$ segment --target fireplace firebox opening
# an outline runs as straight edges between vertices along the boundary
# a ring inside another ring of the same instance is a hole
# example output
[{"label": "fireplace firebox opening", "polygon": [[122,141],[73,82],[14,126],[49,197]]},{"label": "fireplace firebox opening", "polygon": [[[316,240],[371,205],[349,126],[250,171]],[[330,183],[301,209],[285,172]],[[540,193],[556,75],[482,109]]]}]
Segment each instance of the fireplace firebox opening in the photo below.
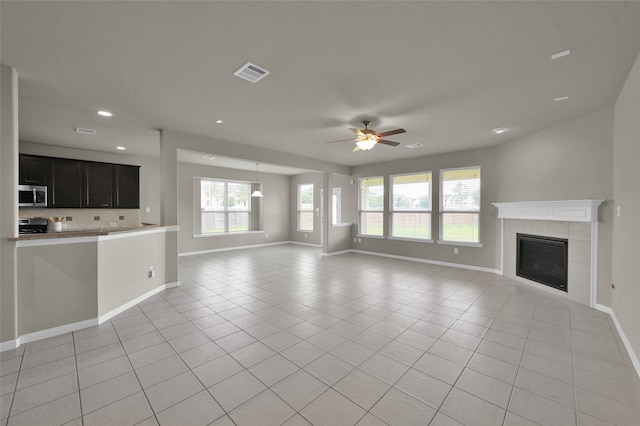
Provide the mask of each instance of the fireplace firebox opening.
[{"label": "fireplace firebox opening", "polygon": [[568,240],[559,238],[547,237],[517,233],[517,240],[516,267],[516,275],[567,292],[568,260]]}]

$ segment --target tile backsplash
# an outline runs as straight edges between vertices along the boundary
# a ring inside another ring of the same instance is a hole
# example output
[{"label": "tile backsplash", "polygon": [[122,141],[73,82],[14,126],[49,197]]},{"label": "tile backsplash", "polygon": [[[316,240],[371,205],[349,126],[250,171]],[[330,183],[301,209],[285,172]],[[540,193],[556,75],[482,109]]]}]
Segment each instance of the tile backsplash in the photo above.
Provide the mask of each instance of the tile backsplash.
[{"label": "tile backsplash", "polygon": [[[24,218],[45,217],[43,218],[56,217],[66,217],[62,225],[62,230],[65,231],[112,228],[112,229],[123,228],[136,227],[140,225],[140,220],[139,209],[56,209],[24,208],[19,208],[19,217]],[[49,226],[51,231],[52,225],[50,220]]]}]

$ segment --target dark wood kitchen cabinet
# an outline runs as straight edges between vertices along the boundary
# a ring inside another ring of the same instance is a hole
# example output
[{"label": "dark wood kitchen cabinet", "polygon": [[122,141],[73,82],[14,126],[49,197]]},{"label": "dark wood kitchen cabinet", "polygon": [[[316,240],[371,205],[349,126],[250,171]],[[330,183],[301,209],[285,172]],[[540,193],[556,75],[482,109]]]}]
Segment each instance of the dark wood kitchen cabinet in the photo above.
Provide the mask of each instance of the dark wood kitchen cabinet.
[{"label": "dark wood kitchen cabinet", "polygon": [[48,208],[107,208],[138,209],[140,204],[139,183],[140,166],[116,164],[69,159],[19,154],[19,184],[32,185],[46,185],[48,189]]},{"label": "dark wood kitchen cabinet", "polygon": [[21,154],[19,157],[19,185],[47,185],[51,167],[51,158],[45,157]]},{"label": "dark wood kitchen cabinet", "polygon": [[84,169],[83,192],[82,203],[82,207],[91,208],[108,208],[113,206],[113,187],[114,165],[106,163],[84,162]]},{"label": "dark wood kitchen cabinet", "polygon": [[74,160],[55,158],[50,158],[50,175],[47,182],[48,190],[48,207],[53,208],[80,208],[82,206],[83,166],[82,162]]},{"label": "dark wood kitchen cabinet", "polygon": [[140,204],[139,199],[139,166],[118,165],[114,165],[114,191],[113,208],[133,208],[138,209]]}]

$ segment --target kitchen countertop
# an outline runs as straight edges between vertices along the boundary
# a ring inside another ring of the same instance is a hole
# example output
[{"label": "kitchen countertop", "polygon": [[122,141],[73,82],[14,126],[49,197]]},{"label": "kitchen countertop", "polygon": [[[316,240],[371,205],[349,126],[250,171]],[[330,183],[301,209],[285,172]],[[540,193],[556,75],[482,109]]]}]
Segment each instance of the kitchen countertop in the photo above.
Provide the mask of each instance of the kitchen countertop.
[{"label": "kitchen countertop", "polygon": [[86,237],[110,235],[162,228],[166,228],[166,226],[151,224],[145,224],[135,227],[105,228],[77,230],[73,230],[58,232],[37,233],[31,234],[20,234],[17,237],[7,238],[11,241],[21,241],[40,240],[64,238],[71,238]]}]

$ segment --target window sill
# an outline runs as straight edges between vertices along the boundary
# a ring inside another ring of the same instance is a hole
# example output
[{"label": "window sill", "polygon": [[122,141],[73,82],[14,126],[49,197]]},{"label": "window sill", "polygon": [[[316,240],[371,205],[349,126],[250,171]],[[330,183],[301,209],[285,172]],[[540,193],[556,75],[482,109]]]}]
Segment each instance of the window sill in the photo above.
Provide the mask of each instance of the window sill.
[{"label": "window sill", "polygon": [[335,227],[347,227],[352,226],[352,223],[340,223],[338,224],[333,224],[330,226]]},{"label": "window sill", "polygon": [[380,239],[385,239],[385,237],[381,235],[360,234],[356,234],[357,237],[362,238]]},{"label": "window sill", "polygon": [[387,239],[390,240],[405,241],[423,243],[434,243],[434,240],[430,239],[415,238],[405,237],[400,237],[388,236]]},{"label": "window sill", "polygon": [[264,234],[265,230],[260,230],[258,231],[241,231],[237,232],[217,233],[195,234],[194,233],[193,238],[219,237],[228,236],[240,235],[255,234]]},{"label": "window sill", "polygon": [[437,244],[448,245],[456,246],[473,247],[480,248],[484,247],[484,244],[480,243],[462,242],[453,241],[437,240],[436,242]]},{"label": "window sill", "polygon": [[308,230],[298,229],[295,231],[302,233],[311,233],[311,234],[315,232],[314,230]]}]

